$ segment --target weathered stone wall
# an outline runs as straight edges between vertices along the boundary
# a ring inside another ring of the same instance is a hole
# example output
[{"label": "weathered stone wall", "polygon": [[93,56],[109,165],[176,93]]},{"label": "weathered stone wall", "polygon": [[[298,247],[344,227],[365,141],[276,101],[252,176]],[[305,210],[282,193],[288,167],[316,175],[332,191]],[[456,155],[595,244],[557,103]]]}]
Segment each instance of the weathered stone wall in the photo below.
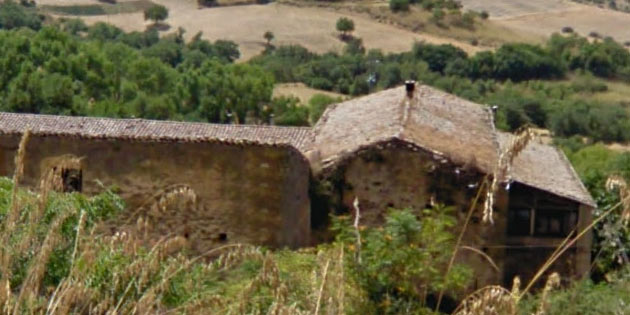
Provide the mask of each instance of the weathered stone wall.
[{"label": "weathered stone wall", "polygon": [[[468,166],[456,166],[438,156],[397,140],[380,144],[361,151],[341,164],[334,176],[340,191],[343,208],[352,211],[355,197],[359,198],[362,224],[371,225],[381,224],[388,208],[406,208],[421,209],[430,208],[433,202],[455,207],[455,215],[460,223],[453,233],[458,234],[464,221],[484,176]],[[499,267],[498,271],[480,254],[467,250],[459,250],[457,261],[471,265],[475,271],[473,286],[480,287],[489,284],[501,283],[503,278],[502,269],[504,254],[503,242],[505,238],[505,211],[506,197],[501,193],[497,195],[494,225],[485,224],[481,222],[483,198],[481,198],[464,237],[463,245],[480,249],[493,259]]]},{"label": "weathered stone wall", "polygon": [[[309,165],[299,152],[293,148],[252,145],[239,145],[219,143],[150,142],[117,141],[74,138],[32,136],[27,146],[24,185],[36,186],[48,158],[68,154],[83,158],[83,192],[93,194],[113,185],[120,189],[120,194],[127,202],[129,224],[135,224],[136,216],[151,216],[148,228],[155,236],[179,235],[188,239],[192,252],[202,252],[223,243],[247,243],[279,247],[296,247],[308,245],[310,235],[310,205],[308,193],[309,177]],[[158,192],[174,185],[187,185],[198,195],[198,202],[192,207],[176,207],[182,203],[171,204],[166,207],[149,210],[157,213],[143,213],[137,209]],[[19,136],[1,136],[0,141],[0,175],[10,175],[14,171],[13,159],[19,143]]]},{"label": "weathered stone wall", "polygon": [[[438,156],[397,140],[379,144],[362,150],[340,163],[339,168],[329,176],[335,181],[343,209],[353,212],[353,200],[359,198],[362,224],[373,225],[382,224],[387,208],[410,208],[419,209],[430,208],[431,200],[456,208],[456,214],[459,224],[453,232],[457,235],[464,224],[467,214],[485,176],[471,168],[454,165]],[[471,290],[491,284],[502,284],[511,286],[514,275],[519,275],[522,281],[528,281],[552,252],[564,238],[512,237],[507,234],[508,224],[507,219],[510,191],[501,186],[495,195],[493,224],[482,222],[483,205],[486,195],[481,195],[470,221],[462,242],[463,248],[458,252],[457,261],[472,266],[475,273]],[[570,250],[550,270],[559,271],[564,278],[574,278],[584,274],[586,266],[590,263],[589,240],[585,239],[579,242],[577,247]],[[580,211],[578,224],[582,229],[590,220],[589,209],[582,207]],[[482,255],[465,247],[478,249],[491,258],[492,262]],[[567,209],[575,203],[567,200]]]}]

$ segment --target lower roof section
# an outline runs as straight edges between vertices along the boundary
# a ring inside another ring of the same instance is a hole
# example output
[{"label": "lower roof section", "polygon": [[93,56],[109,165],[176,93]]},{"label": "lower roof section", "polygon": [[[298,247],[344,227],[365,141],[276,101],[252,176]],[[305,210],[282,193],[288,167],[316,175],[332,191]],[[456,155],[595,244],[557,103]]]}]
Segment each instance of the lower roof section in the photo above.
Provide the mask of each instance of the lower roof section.
[{"label": "lower roof section", "polygon": [[110,139],[121,139],[139,141],[151,141],[160,142],[167,141],[190,142],[207,142],[244,143],[279,146],[285,145],[293,147],[304,153],[310,145],[311,128],[293,127],[282,127],[262,125],[239,125],[162,121],[139,119],[118,119],[94,117],[83,117],[9,113],[0,113],[0,134],[20,134],[28,130],[35,134],[89,138]]}]

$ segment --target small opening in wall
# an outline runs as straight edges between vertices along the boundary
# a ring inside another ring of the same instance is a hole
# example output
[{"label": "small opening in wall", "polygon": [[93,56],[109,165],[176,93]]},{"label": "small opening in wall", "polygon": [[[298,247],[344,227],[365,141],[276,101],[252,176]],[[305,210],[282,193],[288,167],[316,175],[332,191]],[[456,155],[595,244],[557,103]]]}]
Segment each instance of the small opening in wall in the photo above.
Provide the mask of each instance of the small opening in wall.
[{"label": "small opening in wall", "polygon": [[393,208],[394,206],[395,205],[391,202],[389,203],[387,203],[387,208]]},{"label": "small opening in wall", "polygon": [[225,233],[219,233],[218,238],[217,236],[218,241],[223,242],[227,241],[227,234]]},{"label": "small opening in wall", "polygon": [[79,169],[62,169],[61,176],[62,174],[63,192],[82,192],[82,171]]}]

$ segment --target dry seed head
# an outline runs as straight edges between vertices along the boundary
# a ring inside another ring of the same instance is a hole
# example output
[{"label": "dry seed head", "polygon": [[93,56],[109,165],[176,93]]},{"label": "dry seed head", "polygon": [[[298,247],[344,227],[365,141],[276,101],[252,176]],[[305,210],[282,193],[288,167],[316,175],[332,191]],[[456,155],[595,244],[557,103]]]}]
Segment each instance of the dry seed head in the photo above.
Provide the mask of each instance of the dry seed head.
[{"label": "dry seed head", "polygon": [[607,179],[605,187],[610,192],[617,190],[619,195],[620,200],[622,204],[622,212],[621,216],[622,222],[627,223],[630,219],[630,190],[627,183],[623,177],[619,175],[612,175]]},{"label": "dry seed head", "polygon": [[520,277],[516,276],[515,276],[513,280],[513,284],[511,292],[512,296],[516,298],[517,297],[520,295],[520,290],[521,284]]},{"label": "dry seed head", "polygon": [[548,303],[547,299],[549,292],[556,288],[560,286],[560,277],[558,273],[554,271],[548,278],[544,288],[542,292],[541,300],[537,311],[534,315],[545,315],[548,308]]},{"label": "dry seed head", "polygon": [[24,170],[24,163],[26,151],[26,145],[30,139],[31,133],[30,129],[25,131],[21,139],[17,153],[15,157],[15,163],[14,184],[17,186],[23,174]]},{"label": "dry seed head", "polygon": [[453,314],[458,315],[512,315],[516,314],[516,306],[515,301],[512,297],[511,293],[504,288],[499,286],[488,286],[477,291],[466,297],[458,307]]},{"label": "dry seed head", "polygon": [[494,171],[491,184],[486,194],[486,199],[484,203],[483,216],[483,222],[488,222],[493,223],[493,216],[494,196],[501,182],[508,182],[511,180],[510,175],[511,166],[514,160],[525,148],[529,142],[533,139],[534,135],[531,129],[526,127],[527,128],[520,128],[517,132],[511,139],[510,144],[500,152],[498,162]]}]

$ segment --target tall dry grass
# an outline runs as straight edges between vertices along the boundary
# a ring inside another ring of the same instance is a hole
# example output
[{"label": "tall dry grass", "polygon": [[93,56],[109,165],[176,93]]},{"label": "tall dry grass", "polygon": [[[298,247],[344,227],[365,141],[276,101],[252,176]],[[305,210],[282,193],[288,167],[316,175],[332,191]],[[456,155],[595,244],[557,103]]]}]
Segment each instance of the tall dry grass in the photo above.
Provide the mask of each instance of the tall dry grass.
[{"label": "tall dry grass", "polygon": [[[196,314],[219,313],[238,314],[249,313],[288,314],[341,314],[357,311],[356,305],[365,302],[366,297],[361,295],[346,275],[344,246],[331,245],[294,252],[288,251],[271,252],[258,247],[236,244],[215,248],[194,258],[183,254],[186,241],[180,237],[166,235],[149,248],[142,246],[145,235],[122,232],[113,235],[103,235],[97,227],[88,225],[90,215],[85,208],[72,203],[64,203],[47,225],[44,234],[37,224],[49,215],[52,200],[58,197],[59,175],[54,172],[43,173],[38,194],[34,196],[23,193],[18,187],[23,173],[26,150],[30,133],[26,132],[20,143],[10,200],[0,233],[2,261],[0,284],[0,312],[7,314],[66,314],[70,313],[103,314],[134,314],[177,313]],[[627,214],[630,196],[626,187],[618,182],[616,187],[624,190],[620,203],[610,209],[585,229],[568,237],[541,268],[534,278],[522,290],[518,278],[512,290],[494,286],[486,287],[468,296],[455,311],[456,315],[489,314],[516,314],[520,302],[553,263],[600,220],[620,207]],[[529,141],[530,135],[525,131],[503,152],[494,179],[486,178],[469,210],[446,273],[453,264],[472,214],[482,198],[486,197],[484,208],[487,212],[489,196],[494,193],[501,181],[509,177],[509,167],[515,157]],[[77,219],[70,245],[69,267],[64,277],[53,287],[43,281],[59,243],[67,242],[61,231],[72,216]],[[176,185],[158,193],[146,202],[141,213],[160,211],[176,200],[197,201],[196,193],[186,185]],[[544,315],[548,307],[547,296],[558,284],[557,273],[548,279],[536,314]],[[12,287],[15,266],[21,263],[28,265],[18,286]],[[29,261],[19,263],[20,253],[35,252]],[[359,208],[356,202],[357,214],[354,226],[358,234]],[[134,223],[146,230],[146,220]],[[359,234],[357,248],[362,246]]]},{"label": "tall dry grass", "polygon": [[[238,244],[225,245],[194,257],[185,254],[185,240],[180,237],[166,235],[148,248],[143,245],[147,235],[122,231],[112,235],[106,234],[96,225],[91,200],[61,193],[61,169],[76,165],[79,161],[72,158],[56,160],[41,177],[38,195],[19,188],[30,134],[26,132],[21,140],[16,159],[16,171],[13,179],[9,202],[2,223],[0,235],[2,241],[1,258],[0,314],[157,314],[183,313],[191,314],[226,313],[230,314],[253,313],[286,314],[344,314],[347,300],[343,247],[332,247],[294,252],[288,251],[272,252],[258,247]],[[186,185],[175,185],[157,193],[137,210],[140,220],[134,223],[146,230],[151,213],[162,211],[174,203],[183,202],[196,203],[196,193]],[[65,261],[68,267],[61,279],[53,287],[48,279],[55,270],[60,248],[65,248],[69,251]],[[287,271],[297,275],[287,277]],[[213,280],[221,287],[214,287]]]}]

